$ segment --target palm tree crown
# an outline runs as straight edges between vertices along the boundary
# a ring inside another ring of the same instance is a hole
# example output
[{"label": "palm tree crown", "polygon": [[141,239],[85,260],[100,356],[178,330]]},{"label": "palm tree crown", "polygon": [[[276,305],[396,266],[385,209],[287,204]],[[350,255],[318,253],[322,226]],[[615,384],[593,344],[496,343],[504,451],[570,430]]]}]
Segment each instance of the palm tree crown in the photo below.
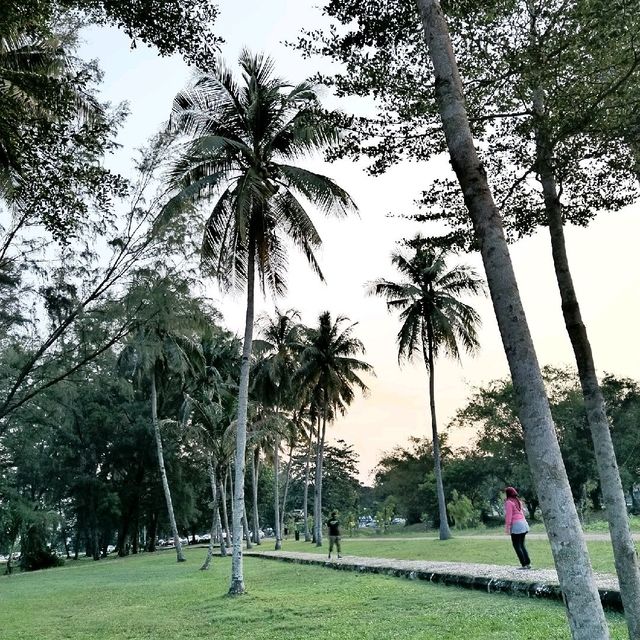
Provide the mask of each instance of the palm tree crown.
[{"label": "palm tree crown", "polygon": [[344,413],[355,397],[355,389],[359,388],[363,392],[367,392],[368,388],[358,373],[373,373],[373,366],[355,357],[365,351],[361,341],[352,335],[355,323],[345,326],[349,319],[340,315],[333,323],[329,311],[320,314],[318,327],[307,329],[306,344],[301,357],[301,365],[297,377],[301,388],[306,389],[312,403],[322,404],[322,410],[332,413],[326,417],[330,420],[337,412]]},{"label": "palm tree crown", "polygon": [[200,200],[213,201],[214,205],[206,222],[202,250],[203,262],[224,285],[243,288],[255,259],[263,286],[267,283],[275,294],[283,293],[287,256],[284,240],[286,236],[302,251],[317,274],[322,278],[322,273],[313,252],[321,243],[319,235],[300,198],[305,199],[327,214],[344,215],[355,208],[350,196],[329,178],[290,164],[303,156],[320,150],[336,138],[336,129],[317,116],[318,102],[314,87],[306,81],[293,87],[274,77],[272,60],[261,55],[254,56],[244,49],[239,60],[244,80],[240,86],[221,61],[212,72],[200,74],[193,85],[175,97],[171,123],[171,129],[192,139],[182,146],[181,154],[170,171],[171,186],[179,192],[167,204],[165,214],[170,215]]},{"label": "palm tree crown", "polygon": [[[430,246],[426,240],[419,235],[406,243],[413,252],[410,256],[400,252],[392,253],[392,263],[404,277],[399,283],[381,279],[372,282],[369,287],[370,294],[384,297],[390,310],[399,310],[402,324],[397,336],[399,360],[410,359],[418,352],[426,355],[430,343],[434,360],[441,353],[459,360],[461,349],[473,354],[478,348],[477,329],[480,322],[479,314],[469,305],[459,300],[459,295],[476,294],[483,291],[483,283],[479,275],[470,267],[459,265],[449,268],[446,263],[447,251]],[[433,364],[425,356],[425,364],[429,368]]]}]

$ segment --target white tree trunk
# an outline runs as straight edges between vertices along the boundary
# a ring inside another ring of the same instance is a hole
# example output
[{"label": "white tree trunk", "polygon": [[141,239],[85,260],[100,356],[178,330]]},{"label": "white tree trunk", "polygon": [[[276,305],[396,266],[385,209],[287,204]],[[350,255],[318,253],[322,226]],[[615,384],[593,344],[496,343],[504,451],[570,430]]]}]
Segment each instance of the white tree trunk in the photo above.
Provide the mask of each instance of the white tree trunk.
[{"label": "white tree trunk", "polygon": [[295,445],[291,444],[289,450],[288,460],[287,465],[283,495],[281,512],[280,527],[281,532],[284,532],[285,522],[286,506],[288,494],[288,488],[289,488],[293,454],[294,446]]},{"label": "white tree trunk", "polygon": [[322,428],[318,430],[318,447],[316,459],[315,490],[314,510],[315,512],[315,529],[316,547],[322,546],[323,523],[322,512],[322,494],[323,472],[323,461],[324,445],[326,433],[327,411],[327,407],[325,406],[322,422]]},{"label": "white tree trunk", "polygon": [[212,494],[212,521],[210,533],[210,540],[207,551],[207,555],[203,564],[200,569],[203,570],[208,570],[210,566],[214,553],[214,546],[216,534],[217,522],[219,516],[217,490],[215,472],[211,455],[209,455],[207,459],[207,464],[211,490]]},{"label": "white tree trunk", "polygon": [[282,546],[282,536],[280,526],[280,487],[279,483],[280,469],[279,458],[280,438],[277,434],[274,438],[274,518],[275,540],[275,550],[280,550]]},{"label": "white tree trunk", "polygon": [[304,487],[303,506],[304,528],[304,538],[305,542],[311,542],[311,534],[309,529],[308,516],[308,496],[310,473],[310,463],[313,445],[313,434],[310,428],[309,439],[305,469],[305,480]]},{"label": "white tree trunk", "polygon": [[178,562],[183,562],[187,559],[185,559],[177,528],[169,485],[164,462],[163,449],[157,413],[157,395],[155,371],[151,371],[151,405],[152,421],[156,443],[158,460],[162,484],[169,517]]},{"label": "white tree trunk", "polygon": [[249,380],[253,332],[254,314],[255,245],[255,241],[252,236],[249,241],[249,247],[247,269],[247,304],[238,396],[238,407],[236,431],[234,509],[233,513],[232,570],[229,595],[239,595],[245,592],[243,565],[242,538],[242,520],[244,500],[244,482],[247,433],[247,419]]},{"label": "white tree trunk", "polygon": [[570,629],[574,640],[605,640],[609,638],[608,630],[585,543],[561,456],[540,370],[522,305],[499,213],[492,198],[484,169],[476,153],[464,102],[463,90],[444,17],[438,0],[416,0],[422,18],[426,41],[435,73],[436,96],[452,165],[460,184],[480,248],[493,304],[519,405],[518,414],[524,430],[526,451],[542,509],[561,588],[564,594]]}]

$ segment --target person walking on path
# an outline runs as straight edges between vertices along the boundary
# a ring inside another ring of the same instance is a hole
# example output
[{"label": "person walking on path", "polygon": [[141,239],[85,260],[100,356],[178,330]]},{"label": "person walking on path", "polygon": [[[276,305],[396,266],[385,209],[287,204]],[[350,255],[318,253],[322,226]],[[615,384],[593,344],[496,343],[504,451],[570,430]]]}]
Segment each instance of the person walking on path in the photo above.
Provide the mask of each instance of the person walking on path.
[{"label": "person walking on path", "polygon": [[525,538],[529,528],[523,512],[522,505],[515,488],[511,487],[505,488],[506,498],[504,505],[505,517],[505,533],[510,534],[513,546],[523,569],[530,569],[530,559],[525,544]]},{"label": "person walking on path", "polygon": [[328,558],[331,559],[331,554],[335,544],[338,556],[338,558],[341,558],[341,547],[340,543],[341,537],[339,520],[337,518],[337,513],[333,511],[327,523],[329,539],[329,553]]}]

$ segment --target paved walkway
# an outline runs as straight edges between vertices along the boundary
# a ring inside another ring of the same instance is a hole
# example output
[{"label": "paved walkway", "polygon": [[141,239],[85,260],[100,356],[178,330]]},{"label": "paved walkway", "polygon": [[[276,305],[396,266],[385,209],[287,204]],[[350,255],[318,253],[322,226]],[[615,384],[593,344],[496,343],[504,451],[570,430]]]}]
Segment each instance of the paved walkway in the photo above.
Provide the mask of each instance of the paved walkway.
[{"label": "paved walkway", "polygon": [[[313,553],[278,551],[248,551],[245,555],[295,563],[319,565],[339,570],[377,573],[475,589],[491,592],[505,592],[518,595],[556,599],[562,599],[556,571],[552,569],[535,569],[525,570],[504,565],[474,564],[417,560],[402,560],[383,558],[351,556],[346,555],[339,559],[328,560],[324,555]],[[622,610],[618,582],[616,576],[611,574],[596,574],[596,581],[604,606],[613,610]]]}]

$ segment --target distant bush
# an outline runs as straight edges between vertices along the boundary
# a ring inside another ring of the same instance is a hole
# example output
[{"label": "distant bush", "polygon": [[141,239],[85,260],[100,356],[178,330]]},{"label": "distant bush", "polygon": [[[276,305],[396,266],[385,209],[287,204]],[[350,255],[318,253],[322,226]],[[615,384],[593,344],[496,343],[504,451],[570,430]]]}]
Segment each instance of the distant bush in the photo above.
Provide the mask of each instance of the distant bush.
[{"label": "distant bush", "polygon": [[45,528],[39,523],[29,526],[23,534],[21,540],[21,547],[20,566],[23,571],[32,571],[60,566],[64,564],[64,560],[56,555],[56,553],[47,547],[46,543],[47,537]]},{"label": "distant bush", "polygon": [[470,499],[463,494],[459,494],[456,489],[452,493],[452,498],[448,505],[449,514],[454,521],[454,525],[458,530],[479,524],[481,515],[480,509],[475,509]]}]

